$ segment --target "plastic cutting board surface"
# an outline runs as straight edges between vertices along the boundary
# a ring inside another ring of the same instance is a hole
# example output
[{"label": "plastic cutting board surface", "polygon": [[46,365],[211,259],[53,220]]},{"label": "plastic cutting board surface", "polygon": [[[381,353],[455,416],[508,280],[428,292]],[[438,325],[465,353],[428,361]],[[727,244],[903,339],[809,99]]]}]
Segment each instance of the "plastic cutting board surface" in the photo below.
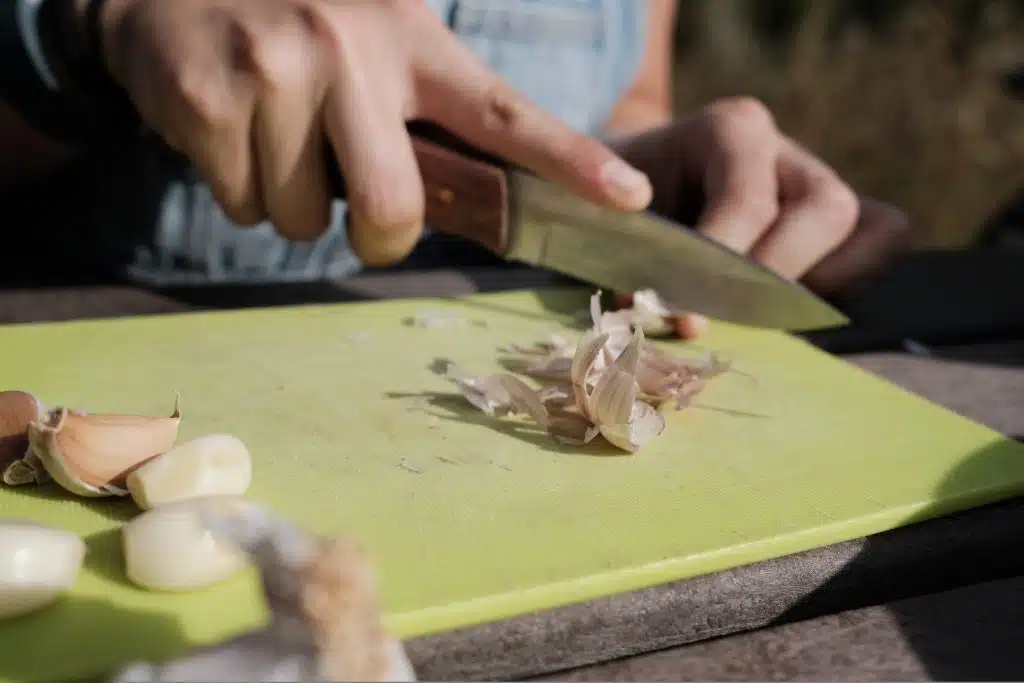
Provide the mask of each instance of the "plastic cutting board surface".
[{"label": "plastic cutting board surface", "polygon": [[[248,443],[254,459],[254,483],[248,495],[322,533],[350,533],[364,542],[377,562],[389,623],[402,637],[427,634],[690,577],[870,534],[1024,492],[1024,447],[783,334],[716,323],[700,346],[727,353],[740,371],[715,379],[690,410],[670,414],[664,436],[633,456],[603,447],[563,448],[525,422],[495,420],[471,408],[435,370],[446,359],[478,374],[500,370],[498,348],[510,343],[532,344],[557,331],[578,338],[570,311],[586,307],[586,292],[490,294],[455,300],[413,300],[16,326],[0,329],[1,388],[32,390],[49,406],[166,415],[179,391],[183,415],[179,441],[209,433],[230,432]],[[95,676],[126,660],[164,657],[260,625],[266,616],[252,572],[193,594],[158,594],[135,588],[122,575],[118,528],[137,511],[129,500],[78,501],[51,487],[0,490],[0,517],[27,518],[80,532],[90,547],[86,567],[68,599],[30,617],[0,623],[0,681],[46,681]],[[432,329],[410,326],[407,319],[429,309],[458,315],[455,324]],[[678,341],[664,345],[680,355],[700,352]]]}]

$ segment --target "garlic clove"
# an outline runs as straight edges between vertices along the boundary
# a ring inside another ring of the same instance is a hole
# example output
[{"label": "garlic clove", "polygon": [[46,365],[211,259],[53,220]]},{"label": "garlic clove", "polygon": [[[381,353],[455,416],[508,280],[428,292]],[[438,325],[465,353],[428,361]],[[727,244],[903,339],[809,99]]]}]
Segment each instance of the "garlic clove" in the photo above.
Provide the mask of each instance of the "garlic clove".
[{"label": "garlic clove", "polygon": [[127,476],[126,485],[133,499],[140,508],[146,510],[187,499],[216,495],[241,496],[248,490],[252,480],[252,464],[250,454],[245,444],[233,435],[214,434],[197,438],[178,445],[165,453],[147,461]]},{"label": "garlic clove", "polygon": [[230,578],[247,568],[250,564],[247,556],[233,543],[213,533],[203,522],[203,512],[218,506],[230,509],[247,504],[242,499],[228,495],[190,499],[168,504],[143,513],[126,524],[121,530],[126,574],[133,583],[150,590],[165,591],[183,591],[196,590]]},{"label": "garlic clove", "polygon": [[638,401],[633,404],[631,419],[626,424],[602,424],[599,429],[602,436],[613,445],[621,449],[632,453],[638,451],[646,444],[661,435],[666,426],[664,415],[645,403]]},{"label": "garlic clove", "polygon": [[171,417],[162,418],[117,414],[92,414],[60,408],[50,411],[43,420],[33,423],[29,429],[29,439],[32,452],[39,458],[50,476],[62,487],[71,492],[84,497],[125,496],[130,493],[124,488],[127,475],[141,464],[170,450],[176,441],[180,420],[180,412],[177,399]]},{"label": "garlic clove", "polygon": [[[4,483],[10,485],[19,485],[27,482],[24,477],[17,474],[20,469],[16,464],[26,456],[29,446],[28,435],[29,425],[45,416],[45,408],[35,396],[25,391],[12,390],[0,392],[0,470]],[[8,470],[13,467],[14,474],[9,475]]]},{"label": "garlic clove", "polygon": [[20,521],[0,521],[0,619],[20,617],[40,610],[56,602],[72,588],[82,567],[86,551],[85,543],[77,534],[61,529]]}]

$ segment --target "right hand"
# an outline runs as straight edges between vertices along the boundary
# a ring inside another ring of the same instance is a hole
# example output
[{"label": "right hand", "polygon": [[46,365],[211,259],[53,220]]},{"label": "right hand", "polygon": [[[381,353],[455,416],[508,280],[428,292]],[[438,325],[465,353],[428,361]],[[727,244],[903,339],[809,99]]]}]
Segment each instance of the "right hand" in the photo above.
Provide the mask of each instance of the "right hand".
[{"label": "right hand", "polygon": [[269,219],[281,235],[294,240],[311,240],[328,229],[331,203],[326,170],[332,148],[348,185],[350,242],[366,265],[389,265],[411,252],[422,230],[424,206],[423,184],[404,123],[414,119],[434,122],[483,150],[506,159],[601,204],[628,211],[644,209],[652,197],[649,181],[599,142],[576,132],[524,99],[470,53],[422,0],[108,0],[102,18],[105,59],[113,77],[125,88],[146,124],[193,163],[228,216],[242,226]]}]

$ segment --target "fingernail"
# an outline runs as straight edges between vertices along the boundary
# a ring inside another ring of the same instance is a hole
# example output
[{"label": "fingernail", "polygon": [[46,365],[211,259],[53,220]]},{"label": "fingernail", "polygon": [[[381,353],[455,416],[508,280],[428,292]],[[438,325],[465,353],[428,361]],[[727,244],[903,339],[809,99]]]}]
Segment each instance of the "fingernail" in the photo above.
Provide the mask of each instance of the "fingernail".
[{"label": "fingernail", "polygon": [[614,158],[605,163],[601,169],[600,177],[603,183],[615,194],[617,199],[630,203],[648,202],[652,191],[649,180],[646,175],[618,158]]}]

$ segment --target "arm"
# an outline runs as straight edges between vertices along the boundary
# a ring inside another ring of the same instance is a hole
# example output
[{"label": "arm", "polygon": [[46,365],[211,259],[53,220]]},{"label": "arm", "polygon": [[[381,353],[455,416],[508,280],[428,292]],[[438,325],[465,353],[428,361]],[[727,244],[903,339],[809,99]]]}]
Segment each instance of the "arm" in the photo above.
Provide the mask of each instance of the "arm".
[{"label": "arm", "polygon": [[616,107],[605,127],[606,133],[612,136],[630,135],[666,124],[672,119],[672,69],[674,40],[678,0],[648,0],[649,6],[645,50],[637,78]]}]

